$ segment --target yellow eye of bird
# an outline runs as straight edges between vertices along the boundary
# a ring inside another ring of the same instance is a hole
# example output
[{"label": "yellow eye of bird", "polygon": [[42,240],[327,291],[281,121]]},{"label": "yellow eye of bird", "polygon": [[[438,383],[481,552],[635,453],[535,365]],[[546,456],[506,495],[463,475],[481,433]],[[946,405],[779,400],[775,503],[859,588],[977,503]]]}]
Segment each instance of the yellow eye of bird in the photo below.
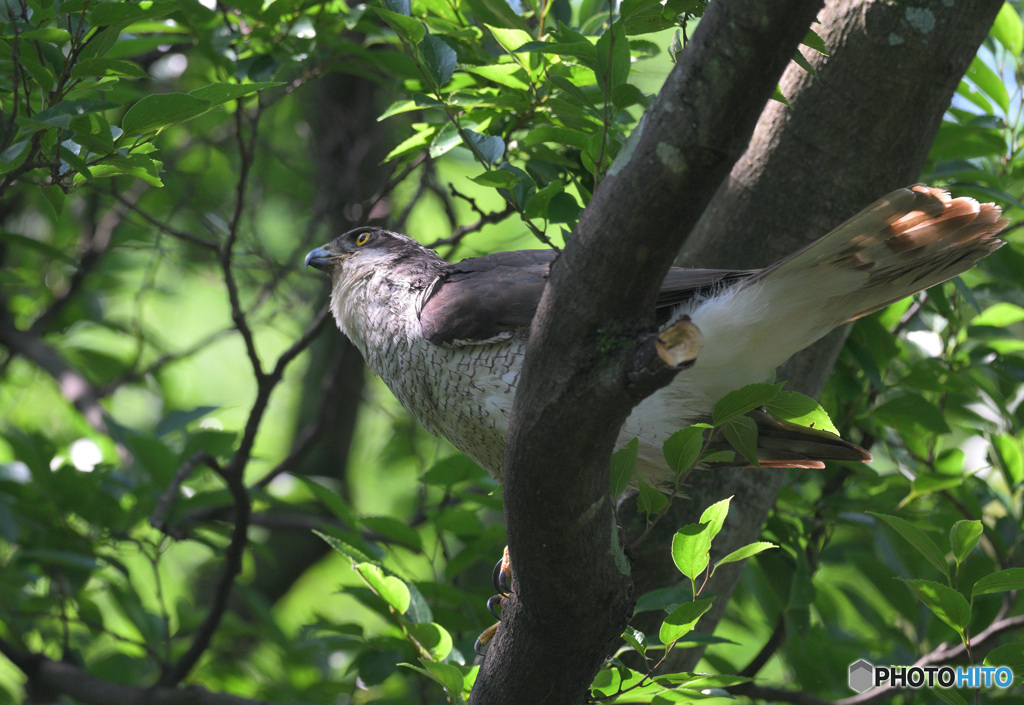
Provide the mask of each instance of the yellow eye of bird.
[{"label": "yellow eye of bird", "polygon": [[356,246],[361,246],[367,243],[371,236],[371,232],[363,232],[358,235],[355,242]]}]

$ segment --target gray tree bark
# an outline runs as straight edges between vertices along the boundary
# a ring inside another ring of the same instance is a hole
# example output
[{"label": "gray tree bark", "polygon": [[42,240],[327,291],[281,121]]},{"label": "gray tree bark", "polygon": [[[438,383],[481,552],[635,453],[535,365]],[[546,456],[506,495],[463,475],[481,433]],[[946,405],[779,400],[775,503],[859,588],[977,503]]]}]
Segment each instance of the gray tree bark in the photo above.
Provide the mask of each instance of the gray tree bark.
[{"label": "gray tree bark", "polygon": [[627,622],[634,602],[630,569],[621,546],[608,491],[608,462],[619,428],[635,403],[670,381],[676,370],[638,365],[653,344],[653,305],[659,284],[683,240],[750,139],[759,114],[820,5],[819,0],[737,1],[712,3],[631,144],[602,181],[562,256],[555,263],[533,324],[521,380],[515,399],[505,463],[504,503],[513,573],[513,595],[504,604],[502,622],[475,684],[470,703],[579,703],[585,700],[593,677]]},{"label": "gray tree bark", "polygon": [[[788,57],[817,7],[813,4],[712,3],[689,47],[646,117],[639,140],[625,165],[617,164],[594,197],[553,274],[532,329],[529,350],[516,402],[506,461],[505,507],[515,578],[503,621],[477,681],[471,703],[582,702],[591,678],[627,619],[634,593],[678,579],[665,541],[679,524],[695,521],[706,505],[732,494],[736,508],[715,544],[724,552],[756,539],[784,475],[776,471],[737,470],[700,475],[663,526],[661,540],[648,540],[629,575],[606,498],[608,460],[618,427],[631,406],[671,375],[629,388],[629,349],[648,329],[654,285],[664,271],[651,260],[671,258],[692,228],[681,259],[705,267],[764,266],[824,233],[885,192],[915,181],[951,95],[1002,3],[998,0],[975,0],[953,8],[938,0],[914,5],[846,0],[828,5],[817,28],[830,50],[830,57],[812,57],[821,82],[792,65],[781,84],[793,107],[768,103],[752,137],[743,127],[746,113],[761,113],[777,59]],[[836,334],[787,365],[784,373],[798,390],[817,394],[835,358],[842,336]],[[720,618],[738,577],[738,569],[720,574],[708,591],[719,596],[714,613],[700,624],[708,632]],[[695,228],[692,211],[703,209],[735,157],[736,140],[749,145]],[[611,296],[602,284],[613,279],[624,284]],[[614,350],[602,357],[586,353],[608,343]],[[782,16],[796,32],[785,33],[774,21]]]},{"label": "gray tree bark", "polygon": [[[826,43],[828,57],[803,49],[820,80],[791,63],[780,85],[792,108],[773,101],[766,106],[748,149],[720,189],[679,255],[679,262],[686,267],[763,267],[821,236],[888,191],[916,182],[951,98],[1002,4],[1001,0],[975,0],[952,7],[939,0],[910,5],[869,0],[844,0],[827,4],[814,28]],[[733,511],[715,542],[715,554],[722,555],[757,539],[786,473],[774,469],[734,469],[696,475],[687,491],[688,499],[679,501],[636,554],[634,566],[636,594],[679,581],[680,576],[671,561],[669,545],[676,527],[696,522],[705,507],[731,495]],[[839,330],[785,364],[779,375],[790,388],[815,397],[820,393],[846,335]],[[744,564],[735,564],[718,571],[706,591],[720,597],[698,627],[710,633],[721,617]],[[693,648],[670,666],[684,670],[695,666],[701,652]],[[652,629],[659,615],[649,613],[636,621],[639,629]],[[630,533],[639,531],[639,520],[633,516]]]}]

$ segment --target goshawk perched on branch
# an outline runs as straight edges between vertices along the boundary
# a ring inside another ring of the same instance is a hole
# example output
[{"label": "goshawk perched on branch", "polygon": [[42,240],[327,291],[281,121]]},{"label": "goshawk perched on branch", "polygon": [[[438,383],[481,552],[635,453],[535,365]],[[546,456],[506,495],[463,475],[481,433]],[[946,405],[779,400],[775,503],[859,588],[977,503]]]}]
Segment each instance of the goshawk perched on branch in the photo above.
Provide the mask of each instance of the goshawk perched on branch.
[{"label": "goshawk perched on branch", "polygon": [[[996,206],[964,198],[953,199],[944,191],[919,185],[894,191],[808,247],[762,270],[671,269],[662,283],[658,303],[658,319],[669,324],[687,315],[703,336],[703,348],[694,365],[636,407],[620,432],[620,444],[639,437],[638,471],[654,486],[671,489],[676,478],[663,461],[662,444],[673,432],[708,415],[721,396],[743,385],[765,380],[777,366],[839,325],[962,273],[1003,243],[996,236],[1006,223]],[[508,424],[530,327],[555,253],[549,249],[505,252],[451,264],[407,236],[367,226],[350,231],[308,254],[305,263],[332,275],[331,307],[338,326],[402,403],[430,432],[444,437],[497,478],[501,476]],[[777,467],[820,467],[823,459],[866,460],[867,453],[831,434],[781,423],[757,413],[759,462]]]}]

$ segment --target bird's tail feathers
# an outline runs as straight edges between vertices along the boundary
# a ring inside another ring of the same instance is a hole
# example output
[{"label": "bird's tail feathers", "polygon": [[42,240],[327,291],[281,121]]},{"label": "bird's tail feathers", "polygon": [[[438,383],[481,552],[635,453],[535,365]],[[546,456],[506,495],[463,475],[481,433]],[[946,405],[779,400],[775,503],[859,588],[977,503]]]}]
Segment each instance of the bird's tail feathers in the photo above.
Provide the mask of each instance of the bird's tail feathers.
[{"label": "bird's tail feathers", "polygon": [[981,204],[968,197],[952,198],[947,191],[918,184],[893,192],[871,205],[818,241],[765,269],[739,286],[746,286],[760,282],[792,287],[798,292],[803,288],[814,290],[825,283],[829,288],[828,310],[835,320],[827,322],[830,327],[855,319],[965,272],[1004,243],[997,236],[1007,224],[998,207],[990,203]]},{"label": "bird's tail feathers", "polygon": [[807,247],[748,278],[709,297],[698,300],[683,309],[703,333],[705,344],[696,364],[685,377],[688,393],[712,403],[725,393],[747,383],[763,381],[773,369],[838,326],[960,274],[1003,244],[997,236],[1007,223],[994,204],[980,204],[971,198],[951,198],[946,191],[918,185],[891,193]]}]

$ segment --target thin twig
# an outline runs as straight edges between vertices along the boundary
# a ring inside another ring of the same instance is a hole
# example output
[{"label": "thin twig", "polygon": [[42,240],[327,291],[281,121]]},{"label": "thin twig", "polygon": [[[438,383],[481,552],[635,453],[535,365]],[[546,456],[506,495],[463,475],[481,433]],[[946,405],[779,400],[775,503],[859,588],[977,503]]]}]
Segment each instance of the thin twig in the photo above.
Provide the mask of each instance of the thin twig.
[{"label": "thin twig", "polygon": [[229,598],[237,575],[241,572],[243,555],[248,542],[247,535],[251,510],[250,499],[241,474],[222,468],[211,455],[204,454],[200,461],[210,467],[226,484],[235,502],[234,526],[229,544],[225,551],[223,566],[214,591],[213,599],[205,618],[198,628],[188,649],[177,662],[163,672],[159,680],[160,685],[169,686],[178,684],[194,666],[207,648],[226,611]]},{"label": "thin twig", "polygon": [[[730,689],[731,694],[800,705],[873,705],[892,701],[893,695],[905,689],[886,685],[880,686],[858,695],[833,701],[818,697],[802,691],[793,691],[780,688],[768,687],[747,683]],[[951,663],[967,654],[967,650],[962,642],[952,647],[943,644],[914,663],[912,667],[920,667]],[[1006,632],[1024,628],[1024,615],[1019,615],[994,622],[972,639],[972,646],[976,649],[995,637]]]}]

